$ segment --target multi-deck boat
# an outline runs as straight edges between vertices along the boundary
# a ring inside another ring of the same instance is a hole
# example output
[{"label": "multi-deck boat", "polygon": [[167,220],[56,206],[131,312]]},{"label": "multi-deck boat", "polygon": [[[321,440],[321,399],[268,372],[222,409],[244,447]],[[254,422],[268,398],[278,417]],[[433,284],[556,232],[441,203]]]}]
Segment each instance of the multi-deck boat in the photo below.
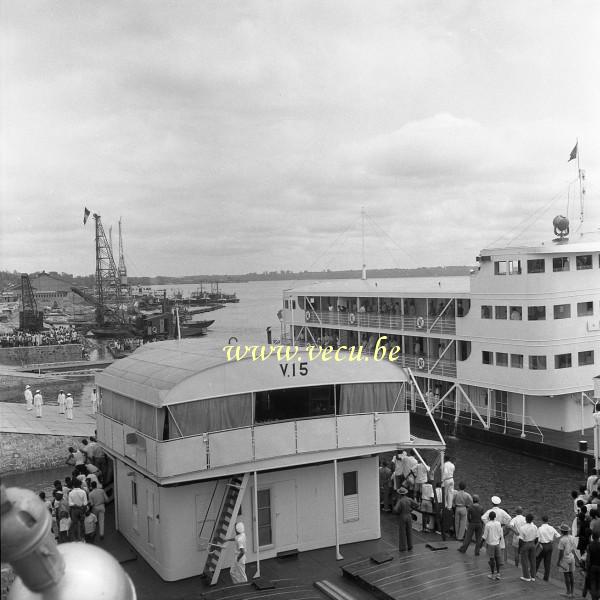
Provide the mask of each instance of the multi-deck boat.
[{"label": "multi-deck boat", "polygon": [[407,379],[405,371],[393,363],[311,362],[304,351],[288,358],[272,355],[264,360],[228,360],[223,348],[207,339],[158,342],[140,347],[135,353],[109,366],[97,378],[100,399],[97,420],[97,438],[113,461],[117,529],[165,580],[175,580],[205,573],[212,584],[217,581],[221,567],[233,564],[233,544],[224,544],[232,535],[237,521],[244,521],[248,536],[247,553],[249,562],[300,551],[335,546],[339,557],[339,544],[380,538],[379,499],[379,453],[409,449],[445,450],[443,440],[419,440],[410,434],[409,414],[400,409],[399,394]]},{"label": "multi-deck boat", "polygon": [[540,427],[570,431],[593,425],[593,378],[598,374],[600,355],[600,235],[594,233],[569,240],[563,235],[548,243],[529,246],[482,249],[478,257],[479,267],[469,276],[380,280],[329,281],[284,291],[282,321],[284,342],[292,344],[361,346],[366,355],[375,353],[378,342],[399,347],[398,364],[411,369],[416,378],[405,390],[406,408],[414,408],[414,396],[421,392],[432,408],[458,422],[475,422],[486,428],[517,429],[523,435],[541,435]]}]

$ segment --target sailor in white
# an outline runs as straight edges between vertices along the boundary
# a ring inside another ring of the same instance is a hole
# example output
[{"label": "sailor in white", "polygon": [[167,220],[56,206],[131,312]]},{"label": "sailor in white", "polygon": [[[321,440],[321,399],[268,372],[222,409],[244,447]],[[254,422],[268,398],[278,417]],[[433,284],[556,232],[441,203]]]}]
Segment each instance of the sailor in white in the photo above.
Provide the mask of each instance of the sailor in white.
[{"label": "sailor in white", "polygon": [[42,418],[42,414],[43,398],[40,389],[36,390],[35,394],[33,398],[33,402],[36,409],[36,418]]},{"label": "sailor in white", "polygon": [[26,410],[31,411],[33,408],[33,395],[30,388],[30,385],[26,385],[25,389],[24,394],[26,405]]},{"label": "sailor in white", "polygon": [[65,409],[66,399],[65,394],[63,390],[60,390],[57,399],[58,409],[58,413],[61,414],[65,414]]},{"label": "sailor in white", "polygon": [[66,399],[66,417],[69,421],[73,419],[73,398],[71,393],[68,393]]}]

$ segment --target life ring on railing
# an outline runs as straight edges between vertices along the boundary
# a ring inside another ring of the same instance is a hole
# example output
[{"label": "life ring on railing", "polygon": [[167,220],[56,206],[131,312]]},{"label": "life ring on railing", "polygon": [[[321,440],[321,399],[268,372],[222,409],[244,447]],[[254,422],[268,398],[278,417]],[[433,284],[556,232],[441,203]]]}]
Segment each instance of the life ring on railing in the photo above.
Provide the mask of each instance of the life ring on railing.
[{"label": "life ring on railing", "polygon": [[416,318],[416,327],[420,329],[424,327],[425,323],[424,317],[420,316]]},{"label": "life ring on railing", "polygon": [[152,329],[152,333],[155,334],[159,333],[158,332],[157,327],[153,327]]},{"label": "life ring on railing", "polygon": [[310,311],[306,311],[305,314],[305,319],[306,321],[310,321],[311,319],[311,313]]},{"label": "life ring on railing", "polygon": [[352,325],[356,323],[356,317],[354,313],[350,313],[348,319],[350,324]]},{"label": "life ring on railing", "polygon": [[425,367],[425,362],[424,358],[420,357],[419,357],[417,361],[417,365],[420,370],[423,370]]}]

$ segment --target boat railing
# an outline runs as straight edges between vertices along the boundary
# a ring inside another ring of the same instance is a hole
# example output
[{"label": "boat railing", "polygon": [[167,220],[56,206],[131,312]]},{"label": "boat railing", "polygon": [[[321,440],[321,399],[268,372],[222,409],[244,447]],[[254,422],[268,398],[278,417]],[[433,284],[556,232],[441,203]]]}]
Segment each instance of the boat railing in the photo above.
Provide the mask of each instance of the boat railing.
[{"label": "boat railing", "polygon": [[[521,413],[506,412],[489,416],[489,426],[488,430],[506,435],[533,438],[542,443],[544,442],[544,434],[530,415],[525,415],[524,421]],[[467,410],[464,405],[460,406],[457,414],[454,399],[448,399],[438,405],[433,412],[434,416],[449,424],[462,424],[481,429],[485,428],[471,408]],[[485,421],[488,420],[486,415],[487,407],[483,406],[475,406]],[[425,408],[417,402],[415,412],[426,414]],[[410,398],[406,399],[405,405],[410,408]]]},{"label": "boat railing", "polygon": [[435,317],[407,316],[384,313],[357,313],[346,311],[322,311],[308,310],[305,314],[305,323],[313,325],[330,325],[348,328],[366,328],[379,330],[420,331],[443,335],[456,335],[456,322],[455,318],[446,317],[440,318]]},{"label": "boat railing", "polygon": [[160,477],[165,477],[198,471],[229,467],[235,464],[260,461],[293,460],[293,456],[313,454],[315,461],[320,459],[318,453],[340,452],[344,454],[354,448],[391,449],[410,441],[410,428],[409,415],[404,411],[395,410],[387,412],[373,412],[356,414],[334,415],[303,419],[258,423],[254,425],[175,438],[167,440],[156,440],[102,414],[97,421],[99,441],[103,444],[109,442],[112,450],[133,460],[143,469]]}]

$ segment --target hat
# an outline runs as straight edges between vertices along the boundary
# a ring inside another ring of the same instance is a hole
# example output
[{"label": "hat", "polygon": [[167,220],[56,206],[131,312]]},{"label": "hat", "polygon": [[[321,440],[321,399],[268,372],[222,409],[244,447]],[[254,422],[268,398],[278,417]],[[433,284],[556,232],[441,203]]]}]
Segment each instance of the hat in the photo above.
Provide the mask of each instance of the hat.
[{"label": "hat", "polygon": [[57,497],[58,495],[63,496],[63,492],[59,490],[57,490],[54,493]]},{"label": "hat", "polygon": [[400,487],[398,491],[398,492],[400,495],[404,495],[408,493],[408,490],[404,487]]},{"label": "hat", "polygon": [[71,393],[67,393],[67,396],[72,396],[72,394]]},{"label": "hat", "polygon": [[568,533],[570,530],[569,526],[567,524],[563,523],[562,523],[560,527],[561,532]]},{"label": "hat", "polygon": [[40,393],[40,392],[39,388],[38,390],[36,390],[35,394],[36,392],[36,394]]},{"label": "hat", "polygon": [[497,505],[501,504],[501,498],[498,496],[492,496],[491,498],[491,502],[495,505]]},{"label": "hat", "polygon": [[238,522],[237,524],[236,522],[235,528],[236,532],[240,534],[244,533],[245,530],[244,525],[242,522]]},{"label": "hat", "polygon": [[25,388],[26,389],[30,389],[30,385],[26,385]]}]

